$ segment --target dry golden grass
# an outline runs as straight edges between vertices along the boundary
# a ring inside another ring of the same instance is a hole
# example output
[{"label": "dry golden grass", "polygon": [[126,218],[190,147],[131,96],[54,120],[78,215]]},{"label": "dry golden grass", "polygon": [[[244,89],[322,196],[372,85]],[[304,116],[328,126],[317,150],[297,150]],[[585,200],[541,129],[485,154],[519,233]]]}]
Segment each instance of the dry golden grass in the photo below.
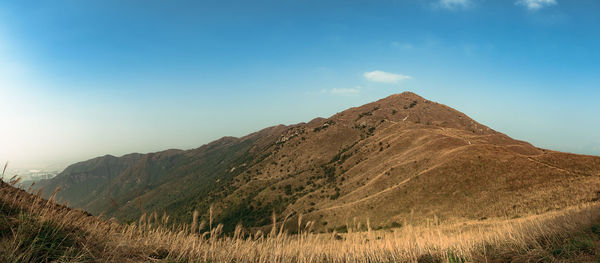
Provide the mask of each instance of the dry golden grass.
[{"label": "dry golden grass", "polygon": [[[596,253],[598,240],[593,238],[583,240],[584,246],[570,241],[598,224],[600,217],[600,205],[593,203],[524,218],[510,219],[493,219],[482,221],[473,221],[449,225],[437,225],[435,219],[428,225],[411,226],[406,224],[401,228],[377,231],[370,230],[370,222],[354,222],[348,226],[349,233],[340,234],[336,233],[318,234],[312,232],[313,222],[303,222],[302,217],[298,217],[298,227],[301,231],[296,235],[288,235],[283,227],[286,222],[277,222],[274,215],[272,230],[268,233],[258,231],[250,233],[239,225],[232,236],[223,236],[222,225],[213,226],[212,217],[209,223],[208,231],[199,233],[206,223],[199,222],[197,213],[190,219],[191,225],[178,228],[169,227],[168,216],[154,213],[143,215],[137,224],[124,225],[112,220],[107,221],[78,210],[69,209],[10,186],[2,182],[0,189],[0,206],[20,209],[21,213],[34,215],[42,222],[49,222],[63,230],[73,234],[76,243],[71,250],[77,249],[76,253],[58,261],[87,262],[141,262],[145,261],[174,262],[453,262],[558,261],[568,259],[575,261],[592,260]],[[2,253],[20,253],[18,247],[18,236],[3,242]],[[24,260],[27,256],[13,255]],[[366,229],[360,232],[352,231],[356,229]]]}]

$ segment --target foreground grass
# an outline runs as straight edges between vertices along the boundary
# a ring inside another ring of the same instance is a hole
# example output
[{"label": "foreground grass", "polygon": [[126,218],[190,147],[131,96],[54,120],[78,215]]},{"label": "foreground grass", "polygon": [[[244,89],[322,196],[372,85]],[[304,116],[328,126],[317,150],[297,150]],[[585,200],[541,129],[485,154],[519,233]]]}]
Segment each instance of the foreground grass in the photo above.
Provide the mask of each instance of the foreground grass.
[{"label": "foreground grass", "polygon": [[33,262],[56,261],[85,261],[85,256],[75,244],[75,240],[81,232],[64,229],[48,221],[42,223],[36,216],[16,210],[12,209],[3,203],[0,203],[0,252],[0,262]]},{"label": "foreground grass", "polygon": [[[594,203],[559,211],[517,219],[475,221],[452,225],[405,226],[391,230],[379,231],[369,231],[368,222],[361,228],[357,222],[348,226],[348,233],[315,234],[311,232],[312,222],[298,221],[299,235],[287,235],[283,228],[284,222],[274,222],[273,227],[268,233],[257,231],[248,231],[239,226],[231,237],[221,235],[222,225],[213,226],[212,221],[207,228],[196,221],[197,215],[191,219],[192,225],[179,228],[168,227],[168,216],[153,214],[142,216],[137,224],[125,225],[91,216],[81,211],[69,209],[25,192],[2,182],[0,188],[0,262],[246,262],[550,262],[555,261],[596,262],[600,253],[600,205]],[[353,232],[352,229],[368,229],[361,232]],[[210,229],[201,233],[197,229]]]}]

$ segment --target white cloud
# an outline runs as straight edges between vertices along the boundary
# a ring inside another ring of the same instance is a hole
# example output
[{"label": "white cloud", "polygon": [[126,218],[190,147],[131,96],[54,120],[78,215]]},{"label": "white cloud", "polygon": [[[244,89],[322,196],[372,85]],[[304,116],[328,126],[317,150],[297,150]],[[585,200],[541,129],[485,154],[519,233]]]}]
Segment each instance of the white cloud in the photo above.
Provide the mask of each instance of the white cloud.
[{"label": "white cloud", "polygon": [[352,96],[360,94],[362,88],[364,87],[358,86],[357,86],[353,88],[337,88],[327,89],[323,89],[318,92],[318,94],[327,94],[343,96]]},{"label": "white cloud", "polygon": [[453,9],[461,9],[468,8],[471,4],[471,0],[439,0],[435,5],[443,8],[455,10]]},{"label": "white cloud", "polygon": [[364,77],[368,80],[373,82],[390,83],[397,83],[403,80],[407,79],[411,79],[411,77],[406,75],[397,74],[380,71],[376,70],[377,71],[367,72],[364,73]]},{"label": "white cloud", "polygon": [[526,7],[528,9],[534,11],[540,9],[544,7],[555,5],[557,4],[557,0],[520,0],[515,3],[518,5],[522,5]]},{"label": "white cloud", "polygon": [[354,95],[359,93],[361,88],[362,87],[358,86],[354,88],[334,88],[330,90],[330,93],[336,95]]}]

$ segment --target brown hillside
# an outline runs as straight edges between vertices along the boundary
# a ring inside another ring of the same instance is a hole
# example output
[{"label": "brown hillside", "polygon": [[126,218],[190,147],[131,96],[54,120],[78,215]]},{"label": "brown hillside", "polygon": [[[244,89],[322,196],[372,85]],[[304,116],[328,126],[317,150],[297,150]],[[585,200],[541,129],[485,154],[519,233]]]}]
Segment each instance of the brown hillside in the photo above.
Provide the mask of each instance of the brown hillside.
[{"label": "brown hillside", "polygon": [[[303,214],[306,220],[315,220],[319,230],[343,227],[351,217],[364,222],[369,219],[373,227],[395,226],[404,222],[419,223],[434,219],[445,221],[499,217],[518,217],[595,200],[600,189],[600,157],[569,154],[536,148],[528,143],[515,140],[476,122],[464,114],[444,105],[426,100],[413,93],[406,92],[341,112],[327,119],[320,118],[292,126],[275,126],[241,138],[224,138],[194,150],[158,153],[145,155],[106,185],[97,197],[83,207],[95,213],[103,212],[109,215],[135,218],[140,212],[138,196],[146,210],[167,211],[187,220],[194,209],[206,214],[211,203],[219,220],[234,225],[238,222],[251,226],[269,225],[268,215],[274,211],[283,216]],[[119,211],[109,202],[111,198],[120,206]]]},{"label": "brown hillside", "polygon": [[465,115],[446,106],[428,101],[412,93],[403,93],[339,113],[328,119],[317,120],[290,128],[282,136],[268,159],[249,168],[263,173],[253,175],[249,182],[241,181],[237,191],[223,200],[233,202],[256,194],[255,200],[274,203],[288,184],[294,190],[292,196],[297,198],[282,213],[303,213],[308,220],[316,220],[329,227],[345,225],[348,218],[356,217],[363,222],[368,218],[376,225],[383,226],[406,220],[420,221],[437,217],[443,220],[472,219],[506,216],[511,217],[568,206],[594,199],[600,186],[600,158],[561,153],[539,149],[525,142],[517,141],[477,123]]}]

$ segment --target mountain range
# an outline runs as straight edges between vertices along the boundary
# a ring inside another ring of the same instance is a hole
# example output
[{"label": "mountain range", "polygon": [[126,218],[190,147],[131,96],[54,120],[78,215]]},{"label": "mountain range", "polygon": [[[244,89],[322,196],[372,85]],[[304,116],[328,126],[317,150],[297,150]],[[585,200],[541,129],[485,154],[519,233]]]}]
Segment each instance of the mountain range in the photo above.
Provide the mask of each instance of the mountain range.
[{"label": "mountain range", "polygon": [[304,219],[314,221],[317,231],[342,230],[353,220],[368,221],[372,228],[388,228],[435,221],[454,222],[495,218],[514,218],[598,200],[600,193],[600,157],[565,153],[538,148],[486,127],[460,112],[442,104],[430,101],[410,92],[404,92],[358,107],[347,109],[328,118],[316,118],[307,123],[272,126],[240,138],[225,137],[192,150],[172,150],[143,154],[134,153],[118,157],[107,155],[71,165],[53,179],[41,181],[35,185],[49,195],[59,186],[58,199],[96,215],[115,217],[126,222],[135,220],[145,213],[167,213],[177,222],[189,222],[195,210],[207,221],[211,210],[216,222],[223,223],[226,231],[232,230],[237,223],[256,228],[269,226],[273,213],[279,221],[286,218],[292,223],[301,213]]}]

